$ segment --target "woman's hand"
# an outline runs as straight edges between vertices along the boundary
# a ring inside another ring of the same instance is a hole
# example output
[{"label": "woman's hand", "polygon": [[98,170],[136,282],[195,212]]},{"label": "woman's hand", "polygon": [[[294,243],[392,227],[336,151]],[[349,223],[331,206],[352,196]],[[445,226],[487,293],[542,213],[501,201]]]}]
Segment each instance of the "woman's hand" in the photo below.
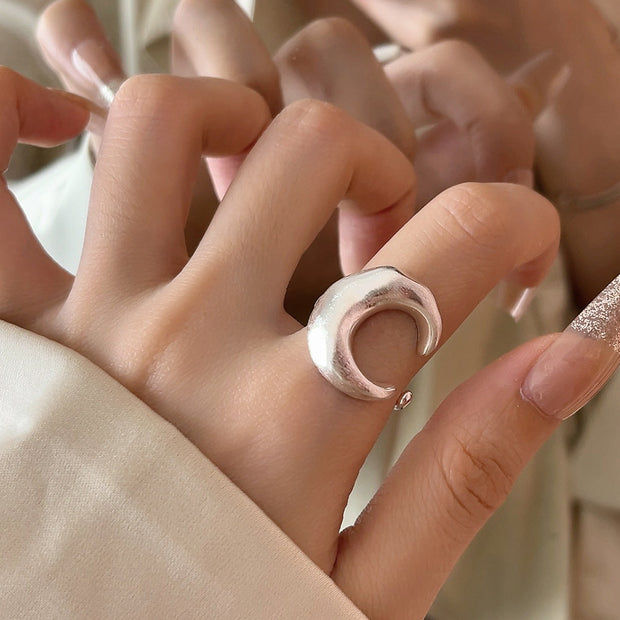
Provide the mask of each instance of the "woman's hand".
[{"label": "woman's hand", "polygon": [[[577,395],[568,403],[562,400],[575,379],[565,371],[551,374],[526,398],[520,393],[530,369],[558,337],[552,336],[527,344],[482,371],[450,396],[408,448],[368,510],[354,527],[339,534],[343,510],[357,473],[395,403],[357,401],[332,388],[315,369],[308,355],[305,330],[282,309],[285,292],[299,258],[344,198],[349,209],[368,218],[409,198],[416,182],[410,162],[389,140],[326,103],[302,101],[287,107],[272,123],[268,104],[253,90],[219,80],[145,76],[127,80],[112,104],[96,168],[83,257],[75,280],[44,255],[7,190],[0,196],[0,316],[72,347],[94,361],[169,420],[268,514],[370,617],[423,617],[452,566],[482,524],[502,502],[522,467],[576,403],[583,403],[600,371],[592,357],[582,356],[570,365],[582,374]],[[433,290],[443,319],[445,340],[498,281],[509,274],[525,286],[537,285],[555,256],[559,233],[557,213],[545,199],[517,185],[467,185],[444,192],[413,218],[366,265],[393,265]],[[83,128],[88,114],[77,104],[3,69],[0,73],[2,160],[6,163],[18,139],[45,144],[68,138]],[[355,358],[370,378],[403,386],[425,361],[415,354],[416,329],[408,316],[389,310],[366,320],[355,337]],[[253,145],[195,253],[188,258],[183,233],[192,186],[204,155],[236,155]],[[539,393],[552,394],[555,401],[540,401]]]},{"label": "woman's hand", "polygon": [[579,209],[579,199],[599,195],[620,183],[620,121],[617,112],[620,102],[620,54],[616,34],[589,0],[566,2],[562,0],[499,0],[491,3],[480,0],[450,0],[443,2],[420,0],[401,2],[394,0],[352,0],[355,4],[370,16],[392,37],[404,45],[415,49],[449,38],[457,37],[474,45],[495,68],[504,73],[545,51],[553,53],[559,63],[570,67],[570,74],[552,103],[536,123],[537,153],[537,170],[542,191],[557,203],[563,216],[564,241],[577,301],[584,304],[620,271],[620,246],[618,242],[620,200],[615,199],[596,211]]},{"label": "woman's hand", "polygon": [[[381,246],[422,206],[443,190],[459,182],[503,180],[531,185],[534,150],[532,119],[544,104],[545,65],[516,75],[511,86],[494,73],[478,53],[466,44],[446,43],[399,59],[383,69],[360,33],[343,19],[326,19],[310,25],[292,37],[272,59],[244,12],[233,1],[183,0],[176,10],[173,29],[173,71],[178,74],[219,77],[249,86],[263,95],[273,116],[286,104],[308,96],[331,102],[384,135],[414,162],[419,175],[415,201],[372,218],[360,217],[351,209],[341,209],[338,223],[333,218],[302,259],[288,292],[286,306],[300,321],[306,319],[317,296],[342,273],[358,271]],[[52,4],[42,16],[38,36],[47,58],[69,87],[90,98],[98,98],[100,86],[123,79],[121,66],[91,8],[80,0],[61,0]],[[224,194],[243,158],[210,158],[210,173],[220,196]],[[217,205],[201,206],[203,227],[212,216]],[[97,79],[85,79],[84,64],[88,65]],[[86,63],[75,62],[75,53]],[[424,129],[416,141],[416,131]]]},{"label": "woman's hand", "polygon": [[[233,1],[182,0],[176,10],[173,31],[173,66],[178,74],[219,77],[243,83],[261,92],[275,113],[284,105],[305,97],[328,101],[382,133],[402,150],[425,173],[419,175],[418,209],[448,186],[464,181],[493,181],[522,176],[533,166],[532,115],[539,111],[529,109],[510,86],[506,84],[470,46],[457,43],[443,44],[419,54],[410,54],[384,70],[361,33],[343,19],[323,19],[308,25],[285,43],[272,59],[246,16]],[[416,130],[442,124],[426,132],[416,146]],[[437,160],[441,160],[442,173],[437,172]]]}]

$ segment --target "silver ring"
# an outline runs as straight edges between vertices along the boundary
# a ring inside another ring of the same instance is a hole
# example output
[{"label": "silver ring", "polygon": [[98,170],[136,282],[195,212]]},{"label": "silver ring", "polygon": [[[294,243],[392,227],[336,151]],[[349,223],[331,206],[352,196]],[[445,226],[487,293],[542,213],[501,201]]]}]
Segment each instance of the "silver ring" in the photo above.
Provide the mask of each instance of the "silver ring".
[{"label": "silver ring", "polygon": [[354,334],[363,321],[380,311],[391,309],[404,311],[415,319],[418,332],[417,352],[423,356],[429,355],[437,346],[441,335],[442,321],[434,296],[428,288],[403,274],[393,267],[385,266],[368,270],[343,278],[332,285],[317,301],[310,317],[307,328],[308,347],[313,363],[322,375],[337,389],[355,398],[365,400],[379,400],[396,396],[396,386],[380,386],[372,382],[361,372],[353,358],[351,346]]}]

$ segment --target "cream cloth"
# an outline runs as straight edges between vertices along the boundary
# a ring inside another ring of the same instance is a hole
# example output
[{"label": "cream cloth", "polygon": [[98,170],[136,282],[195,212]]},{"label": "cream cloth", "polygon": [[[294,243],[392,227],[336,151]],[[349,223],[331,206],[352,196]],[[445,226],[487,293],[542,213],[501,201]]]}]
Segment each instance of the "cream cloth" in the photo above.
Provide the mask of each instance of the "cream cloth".
[{"label": "cream cloth", "polygon": [[0,321],[0,498],[0,618],[215,618],[230,619],[265,618],[342,618],[359,619],[364,617],[330,580],[242,493],[179,432],[91,362],[64,347]]}]

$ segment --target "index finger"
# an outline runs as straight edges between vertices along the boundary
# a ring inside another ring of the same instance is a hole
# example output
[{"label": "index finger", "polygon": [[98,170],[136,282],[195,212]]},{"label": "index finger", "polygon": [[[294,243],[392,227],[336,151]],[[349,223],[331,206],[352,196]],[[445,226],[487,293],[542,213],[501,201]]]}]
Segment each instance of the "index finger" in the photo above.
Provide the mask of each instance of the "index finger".
[{"label": "index finger", "polygon": [[230,155],[242,152],[254,143],[270,120],[267,105],[258,93],[240,85],[212,78],[180,78],[162,75],[145,75],[128,79],[120,89],[111,107],[100,152],[95,169],[84,251],[76,282],[80,283],[80,274],[91,269],[101,274],[98,280],[103,286],[108,277],[140,286],[176,275],[187,259],[184,230],[192,192],[203,154]]},{"label": "index finger", "polygon": [[[485,522],[504,501],[520,472],[563,419],[571,416],[592,398],[614,373],[620,363],[620,280],[618,276],[562,333],[531,341],[488,366],[454,391],[440,406],[422,432],[412,440],[363,518],[343,535],[334,579],[372,617],[422,617],[459,557]],[[370,571],[366,566],[368,556],[376,560]],[[409,586],[412,581],[417,585],[415,591]]]},{"label": "index finger", "polygon": [[[35,238],[23,213],[2,177],[0,181],[0,317],[24,325],[32,318],[32,313],[42,313],[45,305],[56,300],[70,285],[71,277],[50,258]],[[0,171],[7,168],[14,149],[18,142],[47,146],[55,145],[74,137],[83,129],[89,118],[88,103],[75,96],[41,87],[5,67],[0,67]]]}]

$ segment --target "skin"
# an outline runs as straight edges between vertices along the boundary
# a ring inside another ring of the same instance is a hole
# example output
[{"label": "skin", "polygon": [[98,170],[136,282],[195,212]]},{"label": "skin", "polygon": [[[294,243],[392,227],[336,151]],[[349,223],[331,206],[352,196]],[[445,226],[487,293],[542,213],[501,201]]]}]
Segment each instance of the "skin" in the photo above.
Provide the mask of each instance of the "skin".
[{"label": "skin", "polygon": [[[385,134],[408,153],[413,139],[392,92],[395,88],[414,126],[418,126],[405,102],[416,92],[416,82],[424,86],[444,56],[447,62],[438,72],[443,84],[458,84],[460,75],[479,75],[481,79],[463,83],[466,91],[440,97],[441,102],[456,101],[463,109],[442,110],[448,117],[418,142],[414,158],[419,177],[418,208],[448,186],[468,180],[504,180],[502,172],[532,167],[531,131],[506,93],[486,75],[486,65],[469,49],[456,49],[429,57],[425,67],[419,54],[412,55],[409,68],[394,73],[389,66],[386,71],[393,90],[377,77],[364,39],[341,21],[328,19],[291,37],[290,28],[276,35],[269,48],[290,37],[271,63],[270,54],[232,0],[183,0],[175,14],[173,70],[183,75],[204,75],[224,77],[251,86],[265,96],[273,113],[279,111],[283,94],[286,102],[305,96],[328,100]],[[542,191],[553,200],[563,193],[586,197],[608,189],[618,183],[620,129],[616,112],[620,98],[620,55],[604,20],[587,0],[554,0],[543,3],[532,0],[502,0],[491,5],[480,0],[411,0],[354,0],[357,10],[348,2],[308,2],[301,0],[294,11],[299,28],[309,19],[337,14],[356,24],[367,39],[375,44],[384,36],[416,51],[450,38],[469,42],[501,74],[510,75],[540,55],[552,51],[556,70],[567,66],[571,72],[551,101],[539,95],[546,90],[527,79],[517,93],[522,100],[535,119],[537,179]],[[576,302],[583,306],[620,271],[620,251],[617,240],[619,202],[593,212],[562,211],[564,247]],[[89,37],[105,43],[105,36],[91,9],[82,0],[61,0],[50,5],[43,17],[39,40],[55,43],[42,49],[61,50],[47,58],[73,91],[92,97],[67,69],[66,57],[79,41]],[[336,226],[334,221],[301,262],[286,305],[302,321],[308,317],[314,298],[341,274],[335,252]],[[191,248],[197,244],[217,204],[210,192],[208,180],[203,176],[186,235]],[[476,144],[452,122],[470,109],[476,118],[475,126],[487,127]],[[503,121],[498,124],[486,118],[477,92],[500,97]],[[291,8],[274,2],[258,3],[256,21],[274,23],[273,15]],[[101,75],[123,74],[114,50],[106,43]],[[487,169],[484,158],[497,164],[497,169]],[[232,40],[238,42],[234,50],[228,49]],[[377,102],[363,108],[358,102]],[[352,270],[344,259],[344,273]],[[330,255],[331,261],[317,259]]]},{"label": "skin", "polygon": [[[172,37],[172,69],[178,75],[220,77],[251,87],[265,98],[274,117],[284,105],[306,97],[326,100],[388,137],[414,164],[419,173],[415,200],[372,217],[362,216],[344,204],[303,256],[285,298],[286,309],[300,321],[305,322],[317,297],[341,275],[357,271],[415,212],[443,190],[461,181],[515,180],[513,172],[531,170],[534,154],[532,119],[542,109],[548,80],[544,66],[513,78],[508,84],[497,75],[471,46],[448,42],[418,54],[411,54],[384,68],[377,62],[367,41],[353,26],[341,19],[326,19],[309,25],[288,40],[273,58],[244,14],[232,0],[183,0],[175,13]],[[119,62],[90,6],[80,0],[61,0],[50,5],[41,18],[37,35],[45,57],[68,87],[85,96],[96,98],[96,91],[77,74],[71,62],[71,52],[86,40],[96,40],[101,52],[94,62],[96,73],[107,78],[124,76]],[[199,174],[200,190],[195,192],[186,235],[190,252],[196,247],[217,206]],[[244,157],[207,159],[217,195],[223,196]],[[435,126],[416,140],[416,129],[430,125]]]},{"label": "skin", "polygon": [[[491,3],[481,0],[450,0],[440,3],[433,0],[352,0],[355,5],[384,29],[388,36],[408,47],[415,49],[449,38],[457,37],[474,45],[495,68],[504,74],[544,50],[550,50],[571,68],[570,78],[551,106],[538,120],[536,127],[537,149],[537,171],[542,191],[553,199],[564,193],[577,196],[592,196],[618,184],[620,128],[617,111],[620,100],[620,55],[615,34],[589,0],[501,0]],[[617,242],[620,203],[616,202],[595,211],[579,213],[562,212],[564,245],[577,302],[583,306],[620,272],[620,247]]]},{"label": "skin", "polygon": [[[519,387],[530,367],[555,337],[529,343],[476,375],[442,405],[424,432],[415,438],[369,510],[353,528],[339,534],[342,513],[357,472],[389,415],[393,402],[357,402],[330,387],[309,362],[304,329],[282,309],[286,287],[300,256],[341,200],[347,196],[360,214],[379,212],[411,193],[415,178],[409,160],[384,137],[328,104],[308,100],[292,104],[265,129],[270,117],[267,103],[251,89],[218,80],[144,76],[127,80],[112,105],[95,173],[83,258],[74,279],[43,254],[8,190],[0,193],[0,317],[64,343],[94,361],[174,424],[243,490],[371,617],[422,617],[454,563],[478,529],[503,500],[519,471],[558,424],[521,398]],[[559,230],[556,212],[544,198],[516,185],[470,184],[445,191],[397,232],[367,265],[391,264],[417,277],[433,290],[444,320],[445,339],[500,279],[514,272],[523,285],[534,285],[543,277],[557,250]],[[6,163],[17,141],[50,145],[77,134],[88,120],[84,103],[36,86],[7,69],[1,69],[1,160]],[[384,312],[364,323],[355,344],[361,366],[374,378],[389,377],[401,388],[425,361],[414,355],[415,329],[409,318],[397,312]],[[254,144],[195,254],[188,258],[183,232],[192,186],[203,155],[241,153]],[[473,269],[460,270],[464,257]],[[186,115],[175,113],[183,103]]]}]

